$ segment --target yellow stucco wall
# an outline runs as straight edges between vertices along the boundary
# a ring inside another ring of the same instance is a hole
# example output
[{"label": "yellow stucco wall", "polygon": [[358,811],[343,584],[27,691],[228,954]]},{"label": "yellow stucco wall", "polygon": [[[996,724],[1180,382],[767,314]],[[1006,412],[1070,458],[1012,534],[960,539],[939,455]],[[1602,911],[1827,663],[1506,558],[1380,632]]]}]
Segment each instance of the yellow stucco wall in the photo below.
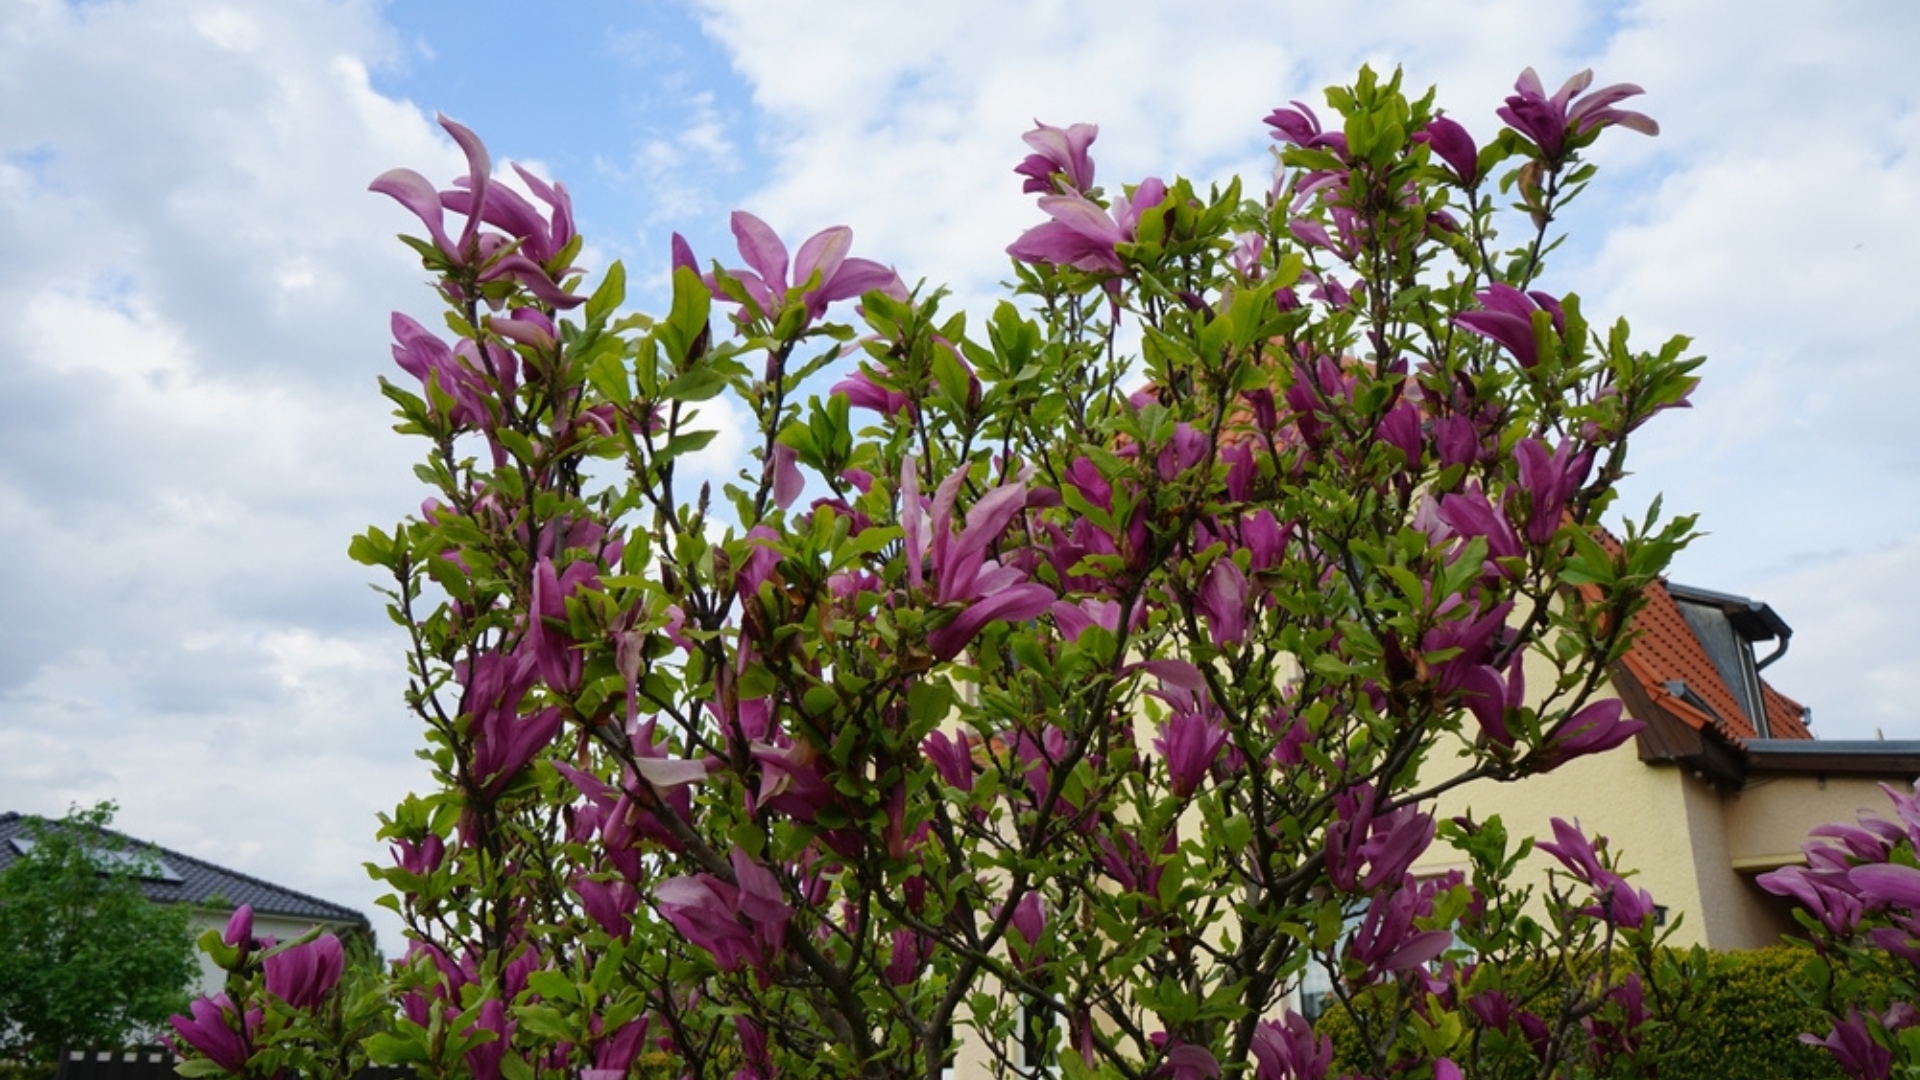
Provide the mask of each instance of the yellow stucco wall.
[{"label": "yellow stucco wall", "polygon": [[[1760,890],[1752,880],[1759,872],[1802,861],[1798,850],[1812,828],[1829,821],[1852,821],[1863,808],[1891,817],[1891,801],[1873,780],[1859,777],[1759,776],[1740,791],[1721,790],[1677,764],[1641,762],[1634,741],[1610,751],[1569,763],[1552,773],[1509,783],[1479,781],[1442,795],[1433,811],[1442,819],[1469,812],[1477,821],[1498,814],[1512,835],[1551,839],[1551,818],[1576,819],[1587,834],[1606,836],[1635,882],[1680,921],[1672,943],[1722,949],[1753,949],[1775,943],[1794,927],[1786,904]],[[1437,844],[1414,869],[1429,874],[1461,865],[1451,847]],[[1548,868],[1559,865],[1549,854],[1537,853],[1527,862],[1528,882],[1540,886]],[[1443,748],[1428,765],[1425,774],[1438,780],[1459,763]]]},{"label": "yellow stucco wall", "polygon": [[[1552,838],[1551,818],[1577,820],[1584,832],[1608,836],[1611,850],[1624,856],[1625,867],[1637,871],[1632,880],[1675,914],[1685,914],[1675,941],[1680,944],[1707,943],[1698,913],[1702,908],[1701,885],[1693,869],[1693,834],[1689,802],[1680,770],[1643,765],[1630,742],[1612,751],[1571,761],[1553,773],[1514,782],[1477,781],[1449,791],[1439,798],[1433,811],[1441,819],[1468,814],[1480,822],[1498,814],[1512,837]],[[1438,842],[1414,868],[1416,873],[1438,872],[1464,864],[1452,848]],[[1524,866],[1531,872],[1523,882],[1543,889],[1547,868],[1559,866],[1550,854],[1535,852]],[[1460,762],[1442,748],[1425,770],[1436,778],[1451,772]]]}]

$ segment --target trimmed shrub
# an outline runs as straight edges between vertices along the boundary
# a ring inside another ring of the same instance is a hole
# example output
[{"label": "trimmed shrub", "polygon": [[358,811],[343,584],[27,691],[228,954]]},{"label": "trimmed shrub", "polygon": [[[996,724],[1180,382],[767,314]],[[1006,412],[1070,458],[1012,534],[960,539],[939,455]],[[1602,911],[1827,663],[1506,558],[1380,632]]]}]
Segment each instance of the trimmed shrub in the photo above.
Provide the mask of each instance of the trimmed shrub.
[{"label": "trimmed shrub", "polygon": [[[1667,1050],[1658,1057],[1657,1076],[1662,1080],[1846,1080],[1846,1075],[1826,1050],[1799,1041],[1801,1033],[1827,1034],[1826,1014],[1803,998],[1800,971],[1811,954],[1805,947],[1782,945],[1759,950],[1711,954],[1709,974],[1683,1018],[1675,1021]],[[1335,1043],[1335,1073],[1363,1072],[1368,1066],[1354,1022],[1344,1009],[1337,1005],[1316,1021],[1316,1029]]]}]

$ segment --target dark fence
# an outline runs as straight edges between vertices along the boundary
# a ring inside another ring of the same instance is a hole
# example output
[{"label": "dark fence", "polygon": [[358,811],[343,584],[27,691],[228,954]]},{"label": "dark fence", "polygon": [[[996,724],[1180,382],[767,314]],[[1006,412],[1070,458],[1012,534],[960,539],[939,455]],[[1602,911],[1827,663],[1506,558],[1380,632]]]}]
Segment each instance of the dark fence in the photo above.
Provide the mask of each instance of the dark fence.
[{"label": "dark fence", "polygon": [[[55,1080],[177,1080],[174,1054],[166,1047],[147,1047],[126,1051],[70,1051],[61,1056]],[[415,1073],[411,1067],[369,1067],[355,1074],[353,1080],[413,1080]]]}]

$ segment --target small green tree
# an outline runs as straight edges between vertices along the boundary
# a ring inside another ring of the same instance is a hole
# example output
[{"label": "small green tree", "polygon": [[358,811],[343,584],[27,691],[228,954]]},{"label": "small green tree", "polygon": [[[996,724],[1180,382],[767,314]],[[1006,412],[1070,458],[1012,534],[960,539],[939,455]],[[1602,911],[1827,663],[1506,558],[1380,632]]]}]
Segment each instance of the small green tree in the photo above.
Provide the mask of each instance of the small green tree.
[{"label": "small green tree", "polygon": [[0,1058],[48,1062],[64,1047],[121,1046],[141,1031],[160,1028],[170,1014],[185,1007],[187,987],[196,969],[186,908],[161,906],[144,897],[140,885],[143,852],[108,830],[116,806],[104,801],[86,810],[76,806],[59,822],[29,819],[27,834],[33,843],[0,874]]}]

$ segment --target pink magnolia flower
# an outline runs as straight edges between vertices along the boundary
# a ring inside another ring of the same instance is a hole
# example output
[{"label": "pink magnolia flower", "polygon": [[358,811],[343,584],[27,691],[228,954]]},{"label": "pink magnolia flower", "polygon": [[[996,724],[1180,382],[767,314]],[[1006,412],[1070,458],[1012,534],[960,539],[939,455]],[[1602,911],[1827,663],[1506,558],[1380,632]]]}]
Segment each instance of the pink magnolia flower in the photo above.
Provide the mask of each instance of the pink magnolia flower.
[{"label": "pink magnolia flower", "polygon": [[1593,76],[1590,68],[1573,76],[1549,99],[1536,72],[1530,67],[1524,70],[1515,85],[1516,92],[1496,114],[1537,146],[1548,161],[1559,161],[1571,141],[1608,125],[1619,125],[1651,136],[1659,133],[1658,124],[1644,114],[1612,108],[1617,101],[1644,93],[1640,87],[1630,84],[1615,84],[1574,99],[1591,85]]},{"label": "pink magnolia flower", "polygon": [[881,386],[871,371],[862,365],[859,369],[830,388],[829,394],[843,394],[847,396],[851,405],[872,410],[888,417],[895,417],[912,412],[912,401],[906,394]]},{"label": "pink magnolia flower", "polygon": [[1790,866],[1758,876],[1755,881],[1766,891],[1796,900],[1817,918],[1828,931],[1840,937],[1852,936],[1866,910],[1856,888],[1846,872],[1821,871],[1795,866]]},{"label": "pink magnolia flower", "polygon": [[1024,193],[1052,193],[1056,190],[1054,176],[1062,175],[1069,190],[1084,192],[1093,186],[1094,166],[1086,152],[1099,133],[1097,125],[1078,123],[1063,129],[1035,121],[1037,127],[1021,137],[1035,151],[1013,170],[1027,179],[1022,189]]},{"label": "pink magnolia flower", "polygon": [[315,940],[290,947],[267,956],[263,962],[266,990],[297,1009],[309,1010],[316,1008],[337,983],[344,968],[344,952],[339,939],[331,933],[323,933]]},{"label": "pink magnolia flower", "polygon": [[910,580],[917,588],[924,579],[923,565],[930,562],[934,603],[965,605],[950,621],[928,633],[928,645],[937,660],[952,660],[991,620],[1032,620],[1047,611],[1057,597],[1050,588],[1029,581],[1026,571],[985,557],[988,551],[1027,502],[1027,487],[1023,478],[991,489],[973,505],[958,536],[953,532],[954,506],[970,467],[964,464],[940,485],[928,513],[917,493],[917,464],[911,457],[903,466],[901,515]]},{"label": "pink magnolia flower", "polygon": [[733,272],[762,316],[774,318],[785,305],[793,288],[806,290],[800,295],[810,321],[820,319],[830,302],[858,297],[870,291],[880,291],[897,299],[905,299],[908,293],[896,272],[872,260],[849,257],[853,231],[845,226],[834,226],[817,233],[803,243],[793,259],[791,288],[788,277],[788,251],[776,233],[762,220],[744,211],[735,211],[731,220],[740,253],[750,268]]},{"label": "pink magnolia flower", "polygon": [[[572,266],[551,265],[573,237],[570,199],[561,185],[548,183],[515,166],[524,183],[552,210],[545,219],[519,194],[491,182],[491,160],[483,144],[469,129],[441,115],[440,124],[464,151],[469,171],[451,190],[441,191],[420,174],[408,169],[391,170],[372,181],[368,189],[394,198],[424,223],[434,245],[453,266],[481,269],[481,280],[514,279],[541,301],[557,308],[572,308],[586,299],[566,292],[560,285],[572,272]],[[457,241],[447,234],[443,215],[447,209],[463,215],[467,220]],[[482,222],[504,230],[507,235],[480,232]]]},{"label": "pink magnolia flower", "polygon": [[1027,230],[1006,251],[1018,261],[1076,267],[1083,270],[1118,274],[1124,269],[1116,247],[1133,240],[1140,215],[1166,199],[1166,185],[1157,178],[1147,178],[1128,197],[1117,200],[1111,212],[1078,192],[1042,197],[1038,204],[1053,220]]},{"label": "pink magnolia flower", "polygon": [[[249,1010],[242,1022],[232,1002],[224,993],[210,998],[202,996],[189,1005],[191,1017],[175,1015],[169,1021],[179,1038],[230,1074],[244,1075],[248,1059],[252,1056],[251,1041],[264,1019],[264,1011],[258,1008]],[[236,1021],[241,1021],[240,1029],[236,1030]]]}]

